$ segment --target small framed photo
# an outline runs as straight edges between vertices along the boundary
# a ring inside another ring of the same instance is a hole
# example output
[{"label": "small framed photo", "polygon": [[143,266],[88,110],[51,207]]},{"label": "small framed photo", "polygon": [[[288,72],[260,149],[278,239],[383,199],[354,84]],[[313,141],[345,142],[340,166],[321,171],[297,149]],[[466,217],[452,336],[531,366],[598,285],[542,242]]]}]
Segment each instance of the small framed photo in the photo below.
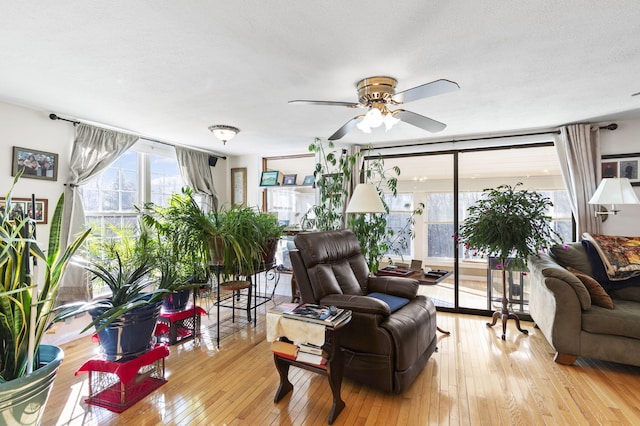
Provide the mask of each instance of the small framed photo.
[{"label": "small framed photo", "polygon": [[25,169],[22,177],[55,181],[57,180],[58,158],[58,154],[51,153],[28,148],[22,148],[13,146],[13,155],[12,176],[15,176],[20,170]]},{"label": "small framed photo", "polygon": [[640,157],[640,153],[631,153],[627,154],[603,155],[601,163],[602,178],[613,178],[611,177],[628,178],[632,186],[640,186],[640,177],[639,173]]},{"label": "small framed photo", "polygon": [[315,176],[313,175],[306,175],[304,179],[302,185],[305,186],[311,186],[315,184]]},{"label": "small framed photo", "polygon": [[298,174],[287,174],[283,176],[283,185],[288,186],[296,185],[297,175]]},{"label": "small framed photo", "polygon": [[[38,224],[47,224],[48,212],[48,199],[36,199],[35,206],[35,213],[33,209],[31,198],[21,198],[11,197],[11,210],[8,215],[10,219],[22,218],[26,213],[33,219],[35,214],[35,221]],[[5,214],[7,207],[6,199],[4,197],[0,197],[0,214]]]},{"label": "small framed photo", "polygon": [[278,186],[279,184],[279,171],[263,171],[261,175],[260,187],[261,186]]}]

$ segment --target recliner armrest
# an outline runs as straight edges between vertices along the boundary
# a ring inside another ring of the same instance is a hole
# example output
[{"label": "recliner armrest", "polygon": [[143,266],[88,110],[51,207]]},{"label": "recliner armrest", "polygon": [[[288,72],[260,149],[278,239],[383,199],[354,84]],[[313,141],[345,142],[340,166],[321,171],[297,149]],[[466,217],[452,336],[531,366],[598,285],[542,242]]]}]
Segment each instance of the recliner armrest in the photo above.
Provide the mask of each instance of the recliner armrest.
[{"label": "recliner armrest", "polygon": [[335,306],[339,308],[348,309],[356,312],[372,314],[379,314],[385,316],[389,316],[391,312],[388,305],[384,302],[375,298],[357,295],[331,294],[321,299],[321,304],[327,306]]},{"label": "recliner armrest", "polygon": [[368,277],[367,288],[369,293],[376,292],[388,294],[409,299],[414,299],[418,293],[419,283],[417,280],[409,278],[385,276]]}]

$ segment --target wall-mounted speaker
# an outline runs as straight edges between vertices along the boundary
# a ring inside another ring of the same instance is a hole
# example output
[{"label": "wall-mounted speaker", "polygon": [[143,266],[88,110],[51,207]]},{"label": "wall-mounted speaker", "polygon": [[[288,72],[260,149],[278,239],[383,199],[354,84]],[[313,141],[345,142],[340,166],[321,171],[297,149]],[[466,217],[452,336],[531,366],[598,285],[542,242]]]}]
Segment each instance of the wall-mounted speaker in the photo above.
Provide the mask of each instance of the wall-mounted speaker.
[{"label": "wall-mounted speaker", "polygon": [[209,166],[214,167],[216,166],[218,159],[218,157],[214,156],[209,156]]}]

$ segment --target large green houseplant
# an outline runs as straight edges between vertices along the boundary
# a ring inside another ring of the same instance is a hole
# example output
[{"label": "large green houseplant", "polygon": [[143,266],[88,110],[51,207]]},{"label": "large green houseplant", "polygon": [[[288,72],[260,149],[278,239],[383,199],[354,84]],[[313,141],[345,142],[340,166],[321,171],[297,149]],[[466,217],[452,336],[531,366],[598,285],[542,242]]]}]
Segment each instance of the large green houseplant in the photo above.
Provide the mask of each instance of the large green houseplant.
[{"label": "large green houseplant", "polygon": [[[20,176],[19,173],[14,180],[13,185],[6,197],[5,210],[0,215],[0,407],[0,418],[7,424],[39,423],[54,378],[63,355],[60,349],[47,345],[41,345],[41,339],[53,321],[52,309],[55,303],[63,274],[71,258],[89,234],[90,230],[85,230],[63,250],[61,243],[61,227],[64,196],[60,195],[50,225],[48,247],[44,252],[36,238],[30,217],[8,217],[12,210],[11,193]],[[29,273],[30,256],[37,260],[33,273]],[[43,365],[50,360],[50,365]]]},{"label": "large green houseplant", "polygon": [[107,253],[106,258],[92,259],[86,269],[92,275],[93,285],[107,287],[109,296],[104,298],[95,298],[89,301],[72,303],[57,308],[56,322],[88,312],[93,320],[81,331],[86,331],[94,327],[98,334],[103,351],[109,360],[114,360],[136,356],[148,350],[151,339],[164,297],[168,294],[181,290],[193,288],[195,285],[180,277],[177,271],[177,265],[162,257],[162,246],[149,233],[147,227],[141,226],[139,235],[120,231],[117,239],[108,239],[96,245],[103,248],[97,252]]},{"label": "large green houseplant", "polygon": [[283,226],[279,225],[275,216],[249,207],[237,206],[228,207],[222,206],[214,210],[206,212],[199,206],[189,188],[185,188],[181,194],[173,194],[169,209],[160,209],[143,216],[145,222],[156,227],[159,225],[178,230],[180,235],[173,241],[184,242],[184,247],[193,247],[193,258],[199,262],[204,258],[226,277],[238,275],[251,275],[261,268],[270,252],[269,248],[274,248],[274,242],[283,234]]},{"label": "large green houseplant", "polygon": [[517,188],[523,184],[518,182],[515,186],[505,185],[483,190],[483,197],[468,209],[468,214],[458,233],[458,240],[475,255],[498,258],[502,276],[502,309],[494,312],[492,322],[486,325],[493,326],[501,317],[503,329],[502,340],[506,338],[506,326],[509,319],[514,319],[519,330],[527,335],[528,331],[521,328],[518,316],[509,311],[506,284],[506,272],[508,268],[517,269],[525,268],[528,258],[546,250],[553,245],[562,242],[559,234],[553,229],[548,211],[553,204],[549,198],[538,192]]},{"label": "large green houseplant", "polygon": [[319,138],[307,148],[318,156],[314,172],[321,202],[310,209],[313,214],[315,227],[320,230],[325,231],[347,227],[353,230],[358,239],[370,271],[375,274],[383,257],[390,254],[402,257],[402,253],[409,245],[414,236],[413,228],[415,216],[423,213],[424,204],[420,203],[416,205],[406,223],[400,228],[395,230],[387,227],[387,219],[390,208],[385,200],[385,192],[393,197],[397,196],[397,187],[401,170],[397,166],[386,168],[383,156],[369,156],[360,172],[360,181],[374,184],[385,208],[386,213],[374,214],[345,214],[346,202],[349,195],[348,189],[355,165],[370,152],[371,147],[367,147],[351,155],[344,149],[336,149],[332,141],[325,147]]}]

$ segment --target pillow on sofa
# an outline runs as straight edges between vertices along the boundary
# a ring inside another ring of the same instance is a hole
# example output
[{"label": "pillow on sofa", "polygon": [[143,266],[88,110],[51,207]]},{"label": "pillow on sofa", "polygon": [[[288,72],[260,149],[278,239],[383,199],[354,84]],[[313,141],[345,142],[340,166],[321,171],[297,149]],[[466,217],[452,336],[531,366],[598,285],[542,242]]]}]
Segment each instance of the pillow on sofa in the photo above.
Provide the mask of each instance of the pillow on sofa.
[{"label": "pillow on sofa", "polygon": [[556,245],[550,248],[553,257],[559,264],[565,267],[572,267],[590,276],[593,276],[591,262],[586,249],[580,242],[574,242],[562,245]]},{"label": "pillow on sofa", "polygon": [[572,267],[567,267],[567,269],[575,275],[585,286],[589,292],[592,304],[598,306],[609,309],[614,309],[614,305],[612,299],[602,286],[592,277]]}]

